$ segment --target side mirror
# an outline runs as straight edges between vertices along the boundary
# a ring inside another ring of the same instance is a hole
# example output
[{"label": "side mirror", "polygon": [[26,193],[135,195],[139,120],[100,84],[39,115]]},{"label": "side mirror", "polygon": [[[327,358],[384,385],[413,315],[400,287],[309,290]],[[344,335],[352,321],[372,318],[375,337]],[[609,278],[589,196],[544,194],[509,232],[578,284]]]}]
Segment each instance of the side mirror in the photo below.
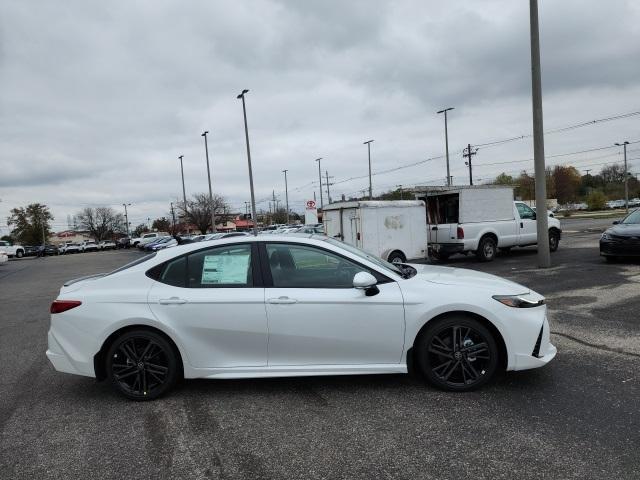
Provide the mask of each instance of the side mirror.
[{"label": "side mirror", "polygon": [[364,290],[367,296],[371,296],[375,295],[380,292],[376,284],[377,284],[377,279],[371,274],[367,272],[359,272],[354,276],[353,283],[353,287],[360,290]]},{"label": "side mirror", "polygon": [[617,225],[621,222],[617,220],[615,221],[613,221],[613,225]]}]

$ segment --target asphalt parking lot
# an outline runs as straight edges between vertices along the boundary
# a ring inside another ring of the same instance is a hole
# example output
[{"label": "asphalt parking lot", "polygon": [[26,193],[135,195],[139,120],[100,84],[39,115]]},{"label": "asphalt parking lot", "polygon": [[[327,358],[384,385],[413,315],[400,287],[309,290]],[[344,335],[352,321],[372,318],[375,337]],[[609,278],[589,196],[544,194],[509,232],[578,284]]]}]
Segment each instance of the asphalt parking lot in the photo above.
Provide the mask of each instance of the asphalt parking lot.
[{"label": "asphalt parking lot", "polygon": [[537,270],[535,248],[516,250],[488,264],[480,264],[470,257],[453,257],[447,264],[502,275],[548,296],[553,343],[560,349],[557,358],[543,369],[506,374],[480,391],[464,394],[445,393],[424,385],[420,379],[400,375],[251,380],[187,381],[167,397],[154,402],[134,403],[119,397],[105,383],[55,372],[45,356],[50,304],[64,280],[115,268],[140,255],[136,252],[120,251],[12,261],[0,267],[0,479],[42,478],[238,478],[266,479],[305,478],[403,478],[638,479],[640,472],[640,262],[605,263],[597,254],[598,231],[612,220],[562,220],[565,233],[550,270]]}]

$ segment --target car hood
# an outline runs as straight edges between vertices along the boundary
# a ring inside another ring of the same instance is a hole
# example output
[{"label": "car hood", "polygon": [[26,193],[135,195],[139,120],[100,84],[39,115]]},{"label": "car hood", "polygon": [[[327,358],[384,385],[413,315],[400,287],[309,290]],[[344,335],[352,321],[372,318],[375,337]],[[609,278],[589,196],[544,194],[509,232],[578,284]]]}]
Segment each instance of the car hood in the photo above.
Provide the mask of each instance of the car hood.
[{"label": "car hood", "polygon": [[530,293],[531,291],[529,288],[503,278],[493,275],[468,269],[428,265],[412,264],[411,266],[417,269],[417,273],[414,278],[438,284],[477,288],[486,290],[490,290],[493,294],[506,295],[512,295]]},{"label": "car hood", "polygon": [[619,224],[607,229],[606,233],[615,235],[624,236],[640,236],[640,224]]}]

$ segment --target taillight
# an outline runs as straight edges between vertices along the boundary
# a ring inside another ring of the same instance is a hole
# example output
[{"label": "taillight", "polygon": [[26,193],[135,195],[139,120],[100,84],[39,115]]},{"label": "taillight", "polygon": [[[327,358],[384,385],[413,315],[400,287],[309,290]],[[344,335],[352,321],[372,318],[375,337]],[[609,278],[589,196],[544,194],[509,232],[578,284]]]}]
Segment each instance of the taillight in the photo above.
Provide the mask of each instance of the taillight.
[{"label": "taillight", "polygon": [[50,313],[53,314],[61,313],[69,310],[81,305],[82,301],[70,300],[55,300],[51,305],[50,309]]},{"label": "taillight", "polygon": [[464,239],[464,231],[462,227],[460,226],[458,226],[457,229],[457,239]]}]

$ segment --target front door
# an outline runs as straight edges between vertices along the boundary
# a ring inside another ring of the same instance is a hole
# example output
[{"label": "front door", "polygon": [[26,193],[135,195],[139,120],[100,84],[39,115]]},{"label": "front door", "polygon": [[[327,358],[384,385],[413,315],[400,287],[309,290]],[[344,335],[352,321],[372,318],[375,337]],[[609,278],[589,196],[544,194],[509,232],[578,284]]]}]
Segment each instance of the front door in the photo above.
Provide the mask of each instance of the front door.
[{"label": "front door", "polygon": [[265,290],[266,309],[269,325],[269,366],[296,365],[333,365],[396,364],[400,361],[404,343],[404,308],[400,287],[393,281],[378,284],[379,294],[368,297],[364,291],[353,288],[352,283],[355,273],[369,269],[325,249],[307,245],[274,242],[266,244],[262,253],[268,261],[270,278],[265,279],[267,286]]},{"label": "front door", "polygon": [[267,322],[264,304],[264,292],[257,268],[253,263],[257,255],[257,247],[251,243],[238,243],[202,249],[167,262],[150,291],[148,297],[149,306],[157,319],[179,334],[191,365],[195,367],[206,368],[267,366]]},{"label": "front door", "polygon": [[517,212],[520,218],[518,225],[518,245],[529,245],[537,243],[537,234],[536,213],[529,207],[525,204],[521,203],[516,203]]}]

